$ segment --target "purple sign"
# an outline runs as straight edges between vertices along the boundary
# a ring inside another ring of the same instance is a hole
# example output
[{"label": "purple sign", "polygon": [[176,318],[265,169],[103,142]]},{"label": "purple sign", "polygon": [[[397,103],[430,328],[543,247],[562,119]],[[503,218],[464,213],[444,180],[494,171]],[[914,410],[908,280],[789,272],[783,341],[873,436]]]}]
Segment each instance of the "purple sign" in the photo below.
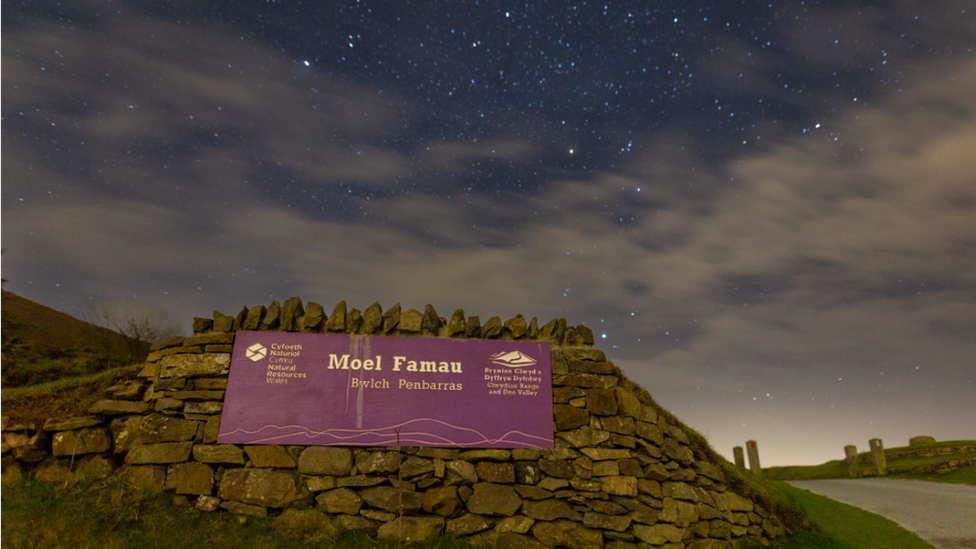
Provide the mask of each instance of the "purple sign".
[{"label": "purple sign", "polygon": [[408,446],[505,448],[554,447],[550,352],[549,343],[412,337],[364,336],[237,331],[218,439],[218,443],[309,445],[383,446]]}]

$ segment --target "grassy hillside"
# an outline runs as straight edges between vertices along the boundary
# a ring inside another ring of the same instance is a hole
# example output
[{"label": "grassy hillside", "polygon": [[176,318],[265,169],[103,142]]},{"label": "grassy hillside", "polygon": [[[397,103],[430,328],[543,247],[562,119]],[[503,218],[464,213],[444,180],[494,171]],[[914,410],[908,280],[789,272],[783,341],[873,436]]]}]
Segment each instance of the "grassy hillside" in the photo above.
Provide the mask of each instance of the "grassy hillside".
[{"label": "grassy hillside", "polygon": [[[886,448],[885,453],[889,478],[903,478],[962,484],[976,485],[976,441],[942,441],[923,445]],[[823,464],[812,466],[790,466],[763,468],[764,477],[776,480],[800,480],[849,478],[848,464],[842,460],[833,460]],[[858,469],[862,477],[870,477],[875,475],[870,452],[858,453]]]},{"label": "grassy hillside", "polygon": [[2,385],[5,389],[35,385],[68,378],[92,375],[107,370],[143,361],[148,353],[148,345],[117,333],[82,321],[4,290],[2,296]]}]

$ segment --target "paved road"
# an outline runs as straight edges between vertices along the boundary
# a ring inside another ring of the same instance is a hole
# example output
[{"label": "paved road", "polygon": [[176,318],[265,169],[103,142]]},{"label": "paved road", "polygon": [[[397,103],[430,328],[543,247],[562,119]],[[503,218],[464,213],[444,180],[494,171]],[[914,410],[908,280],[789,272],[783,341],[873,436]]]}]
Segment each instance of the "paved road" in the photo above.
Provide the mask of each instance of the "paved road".
[{"label": "paved road", "polygon": [[840,501],[888,518],[940,549],[976,549],[976,486],[959,485],[911,480],[881,479],[868,479],[846,480],[825,480],[789,481],[793,486]]}]

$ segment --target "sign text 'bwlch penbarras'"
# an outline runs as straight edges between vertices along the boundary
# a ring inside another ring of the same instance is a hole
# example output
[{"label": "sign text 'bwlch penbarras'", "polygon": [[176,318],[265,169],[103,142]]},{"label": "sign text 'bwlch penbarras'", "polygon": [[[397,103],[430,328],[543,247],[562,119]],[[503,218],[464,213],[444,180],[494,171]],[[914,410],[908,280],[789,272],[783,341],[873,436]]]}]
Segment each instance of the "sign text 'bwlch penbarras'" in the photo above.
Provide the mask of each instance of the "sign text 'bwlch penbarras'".
[{"label": "sign text 'bwlch penbarras'", "polygon": [[396,444],[413,446],[504,448],[553,447],[553,426],[550,351],[548,343],[487,340],[472,340],[237,331],[218,439],[220,443],[257,444],[388,446]]}]

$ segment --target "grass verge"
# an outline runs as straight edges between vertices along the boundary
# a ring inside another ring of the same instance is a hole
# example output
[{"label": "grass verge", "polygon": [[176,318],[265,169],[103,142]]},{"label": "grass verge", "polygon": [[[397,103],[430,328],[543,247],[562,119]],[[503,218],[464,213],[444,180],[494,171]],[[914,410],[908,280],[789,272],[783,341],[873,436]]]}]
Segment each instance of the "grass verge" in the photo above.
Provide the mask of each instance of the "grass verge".
[{"label": "grass verge", "polygon": [[[80,485],[66,489],[25,476],[18,482],[4,480],[2,488],[2,547],[11,549],[32,548],[114,549],[151,547],[161,549],[200,547],[215,549],[239,549],[243,547],[294,549],[298,547],[313,549],[398,549],[398,542],[390,539],[373,539],[361,532],[341,532],[319,522],[292,521],[286,526],[284,520],[238,516],[227,513],[202,513],[169,494],[133,492],[120,482]],[[403,545],[417,549],[473,549],[472,545],[448,538],[440,538],[426,543]]]},{"label": "grass verge", "polygon": [[932,549],[932,546],[917,536],[885,518],[849,505],[779,482],[773,481],[775,488],[803,509],[810,521],[810,528],[792,536],[775,540],[769,545],[769,549]]}]

